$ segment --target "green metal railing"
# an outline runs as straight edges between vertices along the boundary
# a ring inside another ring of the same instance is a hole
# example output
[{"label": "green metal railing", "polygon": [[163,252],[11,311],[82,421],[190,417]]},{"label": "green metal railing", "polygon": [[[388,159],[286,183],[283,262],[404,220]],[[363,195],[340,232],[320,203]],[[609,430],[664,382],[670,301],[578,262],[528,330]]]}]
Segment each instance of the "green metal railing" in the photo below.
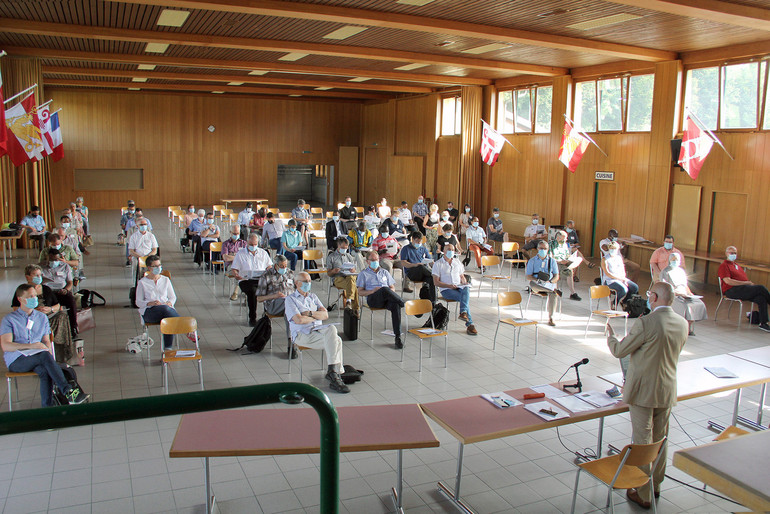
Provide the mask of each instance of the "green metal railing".
[{"label": "green metal railing", "polygon": [[339,425],[337,412],[326,394],[310,384],[287,382],[150,397],[146,397],[90,403],[72,406],[52,407],[4,413],[0,414],[0,435],[19,433],[155,417],[266,404],[279,402],[289,404],[307,403],[315,409],[320,419],[320,513],[337,514],[339,506]]}]

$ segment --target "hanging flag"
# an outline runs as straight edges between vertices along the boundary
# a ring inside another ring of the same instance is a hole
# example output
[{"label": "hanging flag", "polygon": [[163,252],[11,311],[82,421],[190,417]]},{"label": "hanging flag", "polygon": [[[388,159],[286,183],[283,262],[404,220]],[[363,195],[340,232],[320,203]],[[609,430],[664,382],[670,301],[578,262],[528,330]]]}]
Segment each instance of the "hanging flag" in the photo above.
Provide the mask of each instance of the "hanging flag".
[{"label": "hanging flag", "polygon": [[505,137],[497,132],[484,121],[482,120],[483,125],[482,138],[480,152],[483,162],[492,167],[496,162],[503,147],[506,141]]},{"label": "hanging flag", "polygon": [[56,162],[60,160],[63,156],[63,142],[58,112],[55,112],[50,115],[50,130],[52,153],[49,154],[53,161]]},{"label": "hanging flag", "polygon": [[42,159],[44,150],[43,141],[38,119],[35,109],[35,103],[34,94],[30,94],[20,102],[5,111],[7,139],[7,153],[15,166],[19,166],[28,161],[38,161]]},{"label": "hanging flag", "polygon": [[696,124],[692,117],[688,114],[684,124],[684,128],[680,153],[678,162],[693,180],[697,178],[705,160],[713,145],[714,140]]},{"label": "hanging flag", "polygon": [[559,159],[570,171],[574,173],[582,157],[590,143],[588,139],[584,137],[566,121],[565,122],[559,155]]},{"label": "hanging flag", "polygon": [[3,100],[4,99],[2,87],[2,75],[0,72],[0,106],[3,106],[0,109],[0,156],[1,156],[7,153],[7,137],[5,128],[6,124],[5,110]]},{"label": "hanging flag", "polygon": [[39,107],[37,111],[41,132],[43,145],[44,149],[43,154],[45,156],[50,156],[53,151],[53,146],[51,137],[50,110],[49,111],[50,102]]}]

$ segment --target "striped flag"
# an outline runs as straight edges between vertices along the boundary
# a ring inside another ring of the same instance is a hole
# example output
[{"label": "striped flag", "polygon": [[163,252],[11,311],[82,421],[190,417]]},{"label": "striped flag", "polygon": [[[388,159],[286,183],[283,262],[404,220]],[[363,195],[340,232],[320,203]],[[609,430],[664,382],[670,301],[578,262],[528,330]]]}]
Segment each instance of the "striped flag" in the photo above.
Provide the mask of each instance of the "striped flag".
[{"label": "striped flag", "polygon": [[574,173],[578,165],[590,142],[568,123],[569,122],[565,122],[559,155],[559,159],[570,171]]},{"label": "striped flag", "polygon": [[50,156],[55,163],[63,157],[63,142],[60,124],[59,123],[59,115],[57,111],[50,115],[50,131],[52,151]]},{"label": "striped flag", "polygon": [[51,114],[49,109],[50,103],[37,108],[37,113],[39,121],[44,149],[43,155],[47,156],[52,155],[53,149],[50,131],[51,130],[50,119]]},{"label": "striped flag", "polygon": [[19,166],[30,160],[34,162],[41,160],[44,155],[43,139],[39,124],[39,120],[35,110],[35,101],[34,94],[30,93],[27,97],[5,111],[7,144],[7,153],[14,165]]}]

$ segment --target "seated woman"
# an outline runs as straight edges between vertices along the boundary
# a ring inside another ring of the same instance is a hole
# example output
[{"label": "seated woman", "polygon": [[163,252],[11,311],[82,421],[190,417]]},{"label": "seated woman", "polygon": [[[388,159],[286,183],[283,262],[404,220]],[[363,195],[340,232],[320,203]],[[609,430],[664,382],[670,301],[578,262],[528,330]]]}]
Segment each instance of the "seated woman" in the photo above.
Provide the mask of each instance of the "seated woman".
[{"label": "seated woman", "polygon": [[707,309],[703,301],[695,296],[689,287],[686,271],[680,267],[680,256],[676,253],[672,253],[669,257],[668,262],[668,266],[661,271],[659,279],[673,286],[676,297],[672,307],[676,313],[678,313],[688,321],[689,329],[689,335],[695,335],[693,322],[708,319]]},{"label": "seated woman", "polygon": [[619,245],[613,241],[608,245],[608,252],[601,262],[601,266],[603,279],[603,284],[606,285],[617,293],[617,302],[621,303],[638,293],[638,285],[627,278],[622,256],[619,250]]},{"label": "seated woman", "polygon": [[[437,204],[431,204],[428,216],[427,215],[423,223],[423,227],[425,230],[426,241],[425,246],[432,255],[436,255],[437,249],[438,229],[441,222],[442,218],[438,210],[439,208]],[[448,220],[448,212],[446,212],[447,222]]]},{"label": "seated woman", "polygon": [[480,225],[479,218],[473,216],[470,227],[466,232],[468,251],[474,255],[478,269],[482,269],[481,260],[482,255],[494,255],[493,248],[488,244],[486,234],[484,230]]},{"label": "seated woman", "polygon": [[[171,317],[180,317],[174,307],[177,298],[169,278],[161,274],[162,270],[161,260],[158,255],[152,255],[146,258],[147,273],[136,285],[136,304],[145,323],[158,323],[163,319]],[[163,334],[163,350],[171,350],[174,340],[174,335]]]},{"label": "seated woman", "polygon": [[379,232],[378,229],[379,226],[383,220],[378,216],[376,206],[369,206],[365,215],[364,218],[366,229],[370,231],[373,238],[377,237]]}]

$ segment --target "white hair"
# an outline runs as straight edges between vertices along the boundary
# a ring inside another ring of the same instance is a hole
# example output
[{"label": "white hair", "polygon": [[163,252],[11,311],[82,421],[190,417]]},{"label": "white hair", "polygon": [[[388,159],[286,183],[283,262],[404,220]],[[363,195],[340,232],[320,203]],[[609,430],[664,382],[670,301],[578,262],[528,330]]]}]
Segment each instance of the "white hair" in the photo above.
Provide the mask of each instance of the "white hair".
[{"label": "white hair", "polygon": [[199,216],[203,215],[207,214],[206,213],[205,209],[199,209],[197,212],[197,213]]}]

